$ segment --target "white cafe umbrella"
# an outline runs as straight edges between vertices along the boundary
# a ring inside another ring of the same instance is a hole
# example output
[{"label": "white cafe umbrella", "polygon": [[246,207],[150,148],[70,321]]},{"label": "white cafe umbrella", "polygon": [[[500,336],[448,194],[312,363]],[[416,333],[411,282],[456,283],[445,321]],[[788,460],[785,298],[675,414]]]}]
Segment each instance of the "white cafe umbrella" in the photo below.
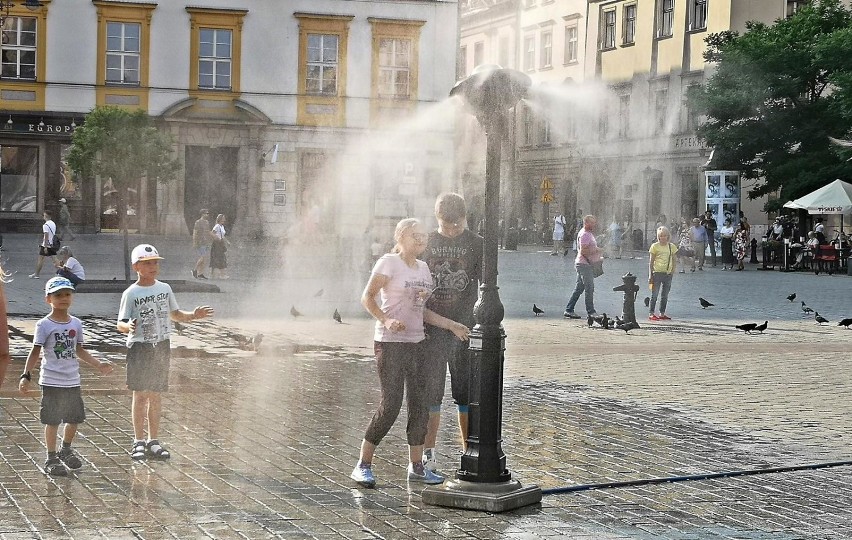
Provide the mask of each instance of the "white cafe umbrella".
[{"label": "white cafe umbrella", "polygon": [[786,203],[782,206],[788,208],[807,210],[809,214],[828,214],[837,215],[852,214],[852,184],[842,181],[838,179],[833,182],[806,195],[798,199]]}]

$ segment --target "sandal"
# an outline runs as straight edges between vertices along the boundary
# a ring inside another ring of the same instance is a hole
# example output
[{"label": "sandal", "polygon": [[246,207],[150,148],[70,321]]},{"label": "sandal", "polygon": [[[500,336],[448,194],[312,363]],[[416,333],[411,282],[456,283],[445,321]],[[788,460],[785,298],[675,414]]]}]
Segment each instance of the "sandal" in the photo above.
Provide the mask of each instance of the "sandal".
[{"label": "sandal", "polygon": [[130,453],[132,459],[137,461],[146,458],[146,449],[145,442],[140,440],[134,442]]},{"label": "sandal", "polygon": [[170,455],[169,451],[164,448],[157,439],[153,439],[148,442],[146,451],[146,455],[155,459],[165,460],[170,459]]}]

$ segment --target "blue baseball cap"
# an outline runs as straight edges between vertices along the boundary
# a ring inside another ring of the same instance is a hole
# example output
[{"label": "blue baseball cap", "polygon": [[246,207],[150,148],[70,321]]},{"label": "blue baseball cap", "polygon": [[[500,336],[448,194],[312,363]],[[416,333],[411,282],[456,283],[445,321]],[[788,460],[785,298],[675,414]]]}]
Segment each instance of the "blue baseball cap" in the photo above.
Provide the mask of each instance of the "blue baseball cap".
[{"label": "blue baseball cap", "polygon": [[52,278],[46,282],[45,287],[45,294],[48,295],[56,292],[63,289],[69,289],[73,291],[75,290],[73,283],[68,279],[64,277],[58,276]]}]

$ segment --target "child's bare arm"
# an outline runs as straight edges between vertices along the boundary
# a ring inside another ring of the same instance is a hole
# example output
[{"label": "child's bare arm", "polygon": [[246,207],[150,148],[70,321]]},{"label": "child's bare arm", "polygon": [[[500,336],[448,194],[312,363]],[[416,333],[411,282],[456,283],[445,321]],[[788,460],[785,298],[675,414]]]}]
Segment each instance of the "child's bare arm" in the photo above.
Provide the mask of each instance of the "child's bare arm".
[{"label": "child's bare arm", "polygon": [[192,311],[176,310],[170,311],[170,317],[173,321],[182,322],[189,322],[200,319],[211,317],[214,313],[214,309],[209,306],[198,306]]},{"label": "child's bare arm", "polygon": [[37,363],[41,353],[42,347],[34,344],[31,349],[26,361],[23,374],[20,379],[19,384],[19,391],[25,395],[29,392],[29,388],[31,380],[31,373]]},{"label": "child's bare arm", "polygon": [[76,346],[76,353],[78,358],[82,360],[87,364],[98,369],[103,375],[112,372],[114,365],[110,362],[106,360],[102,361],[97,360],[92,354],[85,350],[82,344],[78,343]]},{"label": "child's bare arm", "polygon": [[130,320],[128,321],[118,321],[116,327],[118,331],[122,333],[127,334],[131,333],[135,328],[135,320]]}]

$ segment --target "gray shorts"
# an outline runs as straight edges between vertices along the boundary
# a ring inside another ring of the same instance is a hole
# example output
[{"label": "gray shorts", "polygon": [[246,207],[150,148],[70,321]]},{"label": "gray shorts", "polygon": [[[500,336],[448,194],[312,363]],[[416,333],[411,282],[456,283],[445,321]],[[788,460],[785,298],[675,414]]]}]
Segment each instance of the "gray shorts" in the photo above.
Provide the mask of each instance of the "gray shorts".
[{"label": "gray shorts", "polygon": [[40,420],[42,424],[54,426],[64,423],[71,424],[79,424],[85,421],[86,417],[81,392],[80,386],[68,387],[42,386],[42,395],[40,409]]},{"label": "gray shorts", "polygon": [[447,367],[449,366],[451,385],[451,394],[455,403],[459,405],[469,405],[469,374],[468,341],[461,341],[449,330],[427,325],[426,330],[425,352],[426,362],[425,373],[428,373],[427,404],[430,407],[440,406],[444,398]]},{"label": "gray shorts", "polygon": [[135,391],[143,391],[164,392],[168,391],[168,382],[170,366],[170,340],[165,340],[155,344],[145,343],[133,343],[127,352],[126,380],[128,389]]}]

